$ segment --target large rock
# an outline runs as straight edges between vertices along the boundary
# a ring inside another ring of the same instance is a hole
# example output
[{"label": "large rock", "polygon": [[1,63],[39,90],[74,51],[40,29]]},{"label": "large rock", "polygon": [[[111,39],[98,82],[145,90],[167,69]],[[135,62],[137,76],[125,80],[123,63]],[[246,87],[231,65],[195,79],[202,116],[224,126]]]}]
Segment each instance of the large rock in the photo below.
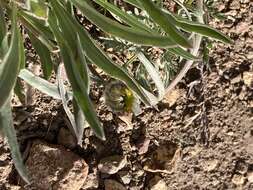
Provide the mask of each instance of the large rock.
[{"label": "large rock", "polygon": [[67,151],[64,147],[57,145],[53,145],[37,140],[33,142],[28,159],[27,158],[26,164],[29,176],[32,183],[32,187],[37,189],[44,190],[52,189],[53,190],[79,190],[82,186],[86,179],[88,174],[88,166],[82,158],[70,151]]}]

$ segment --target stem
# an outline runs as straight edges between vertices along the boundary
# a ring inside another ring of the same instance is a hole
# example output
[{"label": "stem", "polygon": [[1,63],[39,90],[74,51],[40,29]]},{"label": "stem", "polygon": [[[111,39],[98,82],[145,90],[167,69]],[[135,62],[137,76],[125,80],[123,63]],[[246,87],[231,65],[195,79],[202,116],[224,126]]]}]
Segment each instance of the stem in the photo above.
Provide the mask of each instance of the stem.
[{"label": "stem", "polygon": [[[195,62],[191,60],[188,60],[185,64],[183,68],[181,70],[177,75],[175,78],[170,84],[166,90],[165,95],[166,96],[170,93],[173,88],[179,83],[186,74],[193,64]],[[191,49],[191,53],[195,56],[197,56],[200,46],[202,40],[202,36],[201,35],[195,34],[195,37],[193,39],[193,48]],[[200,23],[204,23],[203,18],[203,0],[197,0],[197,5],[199,13],[197,17],[197,18]]]}]

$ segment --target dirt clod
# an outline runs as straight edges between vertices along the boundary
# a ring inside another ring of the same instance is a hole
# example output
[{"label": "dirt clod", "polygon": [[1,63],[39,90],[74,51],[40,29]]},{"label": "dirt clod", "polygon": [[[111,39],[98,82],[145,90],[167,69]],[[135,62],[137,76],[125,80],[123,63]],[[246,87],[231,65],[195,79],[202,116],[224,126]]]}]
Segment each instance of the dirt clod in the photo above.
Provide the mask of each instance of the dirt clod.
[{"label": "dirt clod", "polygon": [[30,154],[26,162],[26,166],[28,171],[28,174],[30,178],[32,183],[32,187],[37,189],[46,190],[50,189],[55,190],[61,189],[62,190],[79,190],[85,181],[88,173],[88,166],[84,160],[77,155],[67,150],[61,146],[48,144],[39,140],[33,142],[30,152]]}]

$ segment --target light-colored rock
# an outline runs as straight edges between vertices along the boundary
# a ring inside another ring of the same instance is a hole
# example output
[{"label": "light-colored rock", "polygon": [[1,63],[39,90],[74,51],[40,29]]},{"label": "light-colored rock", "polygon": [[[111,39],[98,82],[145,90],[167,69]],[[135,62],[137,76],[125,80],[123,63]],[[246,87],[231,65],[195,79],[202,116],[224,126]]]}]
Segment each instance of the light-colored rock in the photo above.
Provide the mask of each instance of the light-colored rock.
[{"label": "light-colored rock", "polygon": [[49,190],[47,189],[56,190],[79,190],[82,186],[87,178],[88,172],[88,166],[82,158],[70,151],[68,151],[63,147],[59,145],[54,145],[48,144],[42,141],[35,140],[32,145],[29,156],[26,162],[26,166],[28,171],[28,174],[32,183],[32,187],[42,190]]},{"label": "light-colored rock", "polygon": [[243,78],[245,85],[246,85],[251,88],[253,87],[253,72],[244,72],[243,74]]},{"label": "light-colored rock", "polygon": [[247,178],[250,183],[253,183],[253,172],[249,172],[247,175]]},{"label": "light-colored rock", "polygon": [[219,160],[213,159],[215,160],[209,160],[203,163],[203,167],[204,171],[208,171],[209,172],[215,170],[219,164]]},{"label": "light-colored rock", "polygon": [[150,141],[150,139],[145,138],[143,141],[137,144],[138,152],[139,155],[142,155],[148,152]]},{"label": "light-colored rock", "polygon": [[165,182],[161,177],[157,176],[156,176],[150,180],[149,185],[149,189],[152,190],[168,190],[168,188]]},{"label": "light-colored rock", "polygon": [[118,174],[121,179],[121,181],[124,183],[122,184],[126,184],[125,185],[130,183],[132,178],[130,174],[129,175],[129,171],[119,171]]},{"label": "light-colored rock", "polygon": [[87,178],[85,182],[82,187],[83,190],[87,190],[97,188],[99,187],[99,177],[97,173],[97,171],[93,172],[95,173],[90,173]]},{"label": "light-colored rock", "polygon": [[232,179],[232,183],[234,183],[234,184],[239,186],[244,184],[246,179],[243,175],[235,174]]},{"label": "light-colored rock", "polygon": [[184,94],[184,91],[179,89],[175,89],[173,90],[168,94],[166,94],[164,99],[163,102],[169,104],[169,106],[173,106],[176,102],[179,97],[183,94]]},{"label": "light-colored rock", "polygon": [[59,132],[57,139],[57,143],[64,146],[65,147],[71,149],[75,148],[75,147],[77,144],[75,137],[73,136],[69,130],[63,127],[62,127]]},{"label": "light-colored rock", "polygon": [[110,174],[114,174],[116,173],[123,168],[124,168],[127,163],[127,159],[126,156],[115,155],[113,156],[107,157],[102,159],[99,164],[98,167],[99,171],[103,173]]},{"label": "light-colored rock", "polygon": [[109,180],[105,180],[104,184],[105,186],[105,190],[127,190],[122,184],[114,180],[107,179]]}]

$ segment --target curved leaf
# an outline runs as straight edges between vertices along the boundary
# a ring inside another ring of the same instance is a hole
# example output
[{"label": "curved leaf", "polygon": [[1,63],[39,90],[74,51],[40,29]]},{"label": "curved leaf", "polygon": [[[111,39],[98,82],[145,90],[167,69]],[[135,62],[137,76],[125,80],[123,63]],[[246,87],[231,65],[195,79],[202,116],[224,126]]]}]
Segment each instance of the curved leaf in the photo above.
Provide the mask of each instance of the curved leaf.
[{"label": "curved leaf", "polygon": [[80,9],[85,16],[93,23],[103,30],[104,31],[112,35],[137,44],[148,46],[170,47],[174,47],[178,45],[169,37],[159,35],[155,34],[151,34],[144,31],[142,32],[131,27],[128,27],[118,23],[106,17],[99,13],[93,8],[85,1],[79,0],[71,0],[76,7]]},{"label": "curved leaf", "polygon": [[138,3],[142,5],[142,6],[147,12],[152,19],[163,28],[166,33],[172,38],[174,42],[184,47],[189,48],[191,47],[191,44],[175,26],[175,25],[174,21],[167,16],[166,15],[161,9],[162,8],[157,7],[151,0],[137,0]]},{"label": "curved leaf", "polygon": [[[149,99],[143,91],[138,84],[136,80],[135,80],[124,70],[110,59],[96,44],[90,37],[88,33],[78,24],[77,25],[77,21],[72,18],[62,7],[56,4],[57,1],[53,1],[52,4],[55,9],[55,13],[58,14],[58,20],[59,18],[63,24],[64,22],[64,28],[70,28],[73,30],[70,32],[76,31],[79,35],[80,39],[82,43],[83,50],[85,51],[86,55],[89,59],[90,60],[99,67],[105,72],[111,76],[116,78],[125,82],[127,86],[135,92],[142,100],[145,104],[150,105]],[[74,42],[68,41],[68,45],[69,44]],[[53,27],[53,23],[50,25]]]},{"label": "curved leaf", "polygon": [[[19,78],[23,79],[26,82],[33,87],[37,89],[43,93],[47,94],[49,96],[53,97],[53,98],[61,100],[61,97],[59,93],[58,89],[56,85],[49,82],[42,78],[35,75],[31,72],[26,69],[22,69],[19,74]],[[68,92],[68,96],[71,98],[72,97],[72,93],[70,92]]]}]

